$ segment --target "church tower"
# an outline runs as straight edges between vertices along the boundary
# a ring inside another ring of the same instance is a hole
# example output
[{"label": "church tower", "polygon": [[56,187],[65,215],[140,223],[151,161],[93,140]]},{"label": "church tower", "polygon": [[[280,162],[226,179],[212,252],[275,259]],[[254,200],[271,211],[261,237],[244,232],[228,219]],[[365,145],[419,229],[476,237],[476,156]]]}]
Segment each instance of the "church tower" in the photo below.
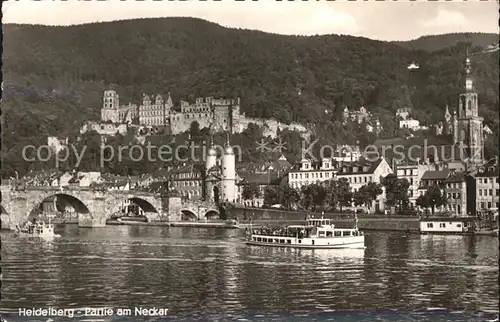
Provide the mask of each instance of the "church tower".
[{"label": "church tower", "polygon": [[467,54],[465,69],[465,92],[459,95],[458,119],[454,131],[455,143],[462,144],[467,148],[467,153],[466,157],[471,158],[473,162],[481,162],[484,158],[484,145],[482,133],[483,131],[483,118],[478,116],[478,95],[475,91],[474,82],[471,70],[471,62]]},{"label": "church tower", "polygon": [[235,157],[234,150],[230,143],[229,132],[227,133],[227,139],[224,151],[222,158],[222,185],[221,189],[222,195],[221,201],[229,201],[230,203],[234,203],[236,198],[236,178],[235,161]]}]

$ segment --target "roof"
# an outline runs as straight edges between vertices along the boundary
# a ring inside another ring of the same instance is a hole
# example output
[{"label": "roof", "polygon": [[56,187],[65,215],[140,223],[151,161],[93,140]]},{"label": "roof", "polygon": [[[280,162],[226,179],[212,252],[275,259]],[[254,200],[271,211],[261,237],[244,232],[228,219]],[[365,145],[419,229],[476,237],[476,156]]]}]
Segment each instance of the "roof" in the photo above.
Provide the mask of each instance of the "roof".
[{"label": "roof", "polygon": [[199,173],[204,171],[204,165],[201,163],[193,163],[183,166],[180,167],[174,170],[172,170],[172,173],[190,173],[199,172]]},{"label": "roof", "polygon": [[241,175],[243,179],[244,180],[240,183],[244,185],[247,184],[268,185],[277,185],[281,182],[280,178],[276,172],[270,172],[268,173],[242,173]]},{"label": "roof", "polygon": [[434,171],[426,171],[423,175],[421,179],[422,180],[444,180],[448,178],[451,172],[449,169],[444,169],[446,170]]},{"label": "roof", "polygon": [[348,175],[369,174],[373,174],[378,167],[384,159],[380,158],[374,162],[364,161],[362,160],[348,163],[344,163],[339,167],[337,175],[340,176]]},{"label": "roof", "polygon": [[464,172],[457,172],[455,173],[451,173],[449,177],[444,181],[446,182],[463,182],[465,179],[466,173]]}]

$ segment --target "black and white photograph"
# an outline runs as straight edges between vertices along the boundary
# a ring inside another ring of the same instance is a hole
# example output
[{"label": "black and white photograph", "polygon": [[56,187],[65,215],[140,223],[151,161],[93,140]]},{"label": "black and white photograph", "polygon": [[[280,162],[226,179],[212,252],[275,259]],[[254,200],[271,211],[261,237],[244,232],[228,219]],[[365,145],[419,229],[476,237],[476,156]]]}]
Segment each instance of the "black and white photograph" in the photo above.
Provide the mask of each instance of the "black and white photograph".
[{"label": "black and white photograph", "polygon": [[151,1],[7,0],[2,3],[0,322],[237,321],[499,321],[499,17],[499,1],[327,1],[233,0]]}]

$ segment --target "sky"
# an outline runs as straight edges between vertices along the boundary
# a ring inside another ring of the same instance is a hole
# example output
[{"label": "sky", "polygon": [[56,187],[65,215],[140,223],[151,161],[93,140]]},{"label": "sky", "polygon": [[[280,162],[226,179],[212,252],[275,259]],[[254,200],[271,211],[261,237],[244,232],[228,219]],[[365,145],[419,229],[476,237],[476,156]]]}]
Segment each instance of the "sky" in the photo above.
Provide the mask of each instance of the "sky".
[{"label": "sky", "polygon": [[480,32],[499,33],[498,20],[499,5],[496,0],[476,0],[443,2],[415,1],[349,2],[341,0],[333,2],[321,1],[287,1],[263,0],[238,2],[234,0],[209,1],[156,1],[148,0],[139,2],[131,0],[83,1],[74,0],[56,1],[9,0],[2,5],[3,23],[20,23],[54,25],[67,25],[139,18],[167,17],[178,16],[201,18],[228,27],[260,30],[273,33],[306,35],[325,34],[345,34],[383,40],[410,40],[426,35],[460,32]]}]

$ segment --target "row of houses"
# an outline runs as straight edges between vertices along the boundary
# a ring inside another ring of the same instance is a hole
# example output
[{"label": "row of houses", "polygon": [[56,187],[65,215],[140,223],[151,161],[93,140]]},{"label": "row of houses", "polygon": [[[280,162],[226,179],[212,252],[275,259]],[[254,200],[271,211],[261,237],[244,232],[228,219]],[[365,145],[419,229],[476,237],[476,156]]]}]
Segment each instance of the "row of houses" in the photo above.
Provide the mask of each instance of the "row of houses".
[{"label": "row of houses", "polygon": [[410,207],[415,208],[417,198],[425,194],[428,188],[432,186],[439,186],[447,201],[446,205],[436,210],[446,212],[462,216],[474,215],[479,212],[492,211],[498,210],[500,194],[499,189],[499,184],[498,163],[485,164],[469,171],[452,163],[414,164],[399,165],[395,168],[397,177],[406,179],[410,184],[409,191]]}]

